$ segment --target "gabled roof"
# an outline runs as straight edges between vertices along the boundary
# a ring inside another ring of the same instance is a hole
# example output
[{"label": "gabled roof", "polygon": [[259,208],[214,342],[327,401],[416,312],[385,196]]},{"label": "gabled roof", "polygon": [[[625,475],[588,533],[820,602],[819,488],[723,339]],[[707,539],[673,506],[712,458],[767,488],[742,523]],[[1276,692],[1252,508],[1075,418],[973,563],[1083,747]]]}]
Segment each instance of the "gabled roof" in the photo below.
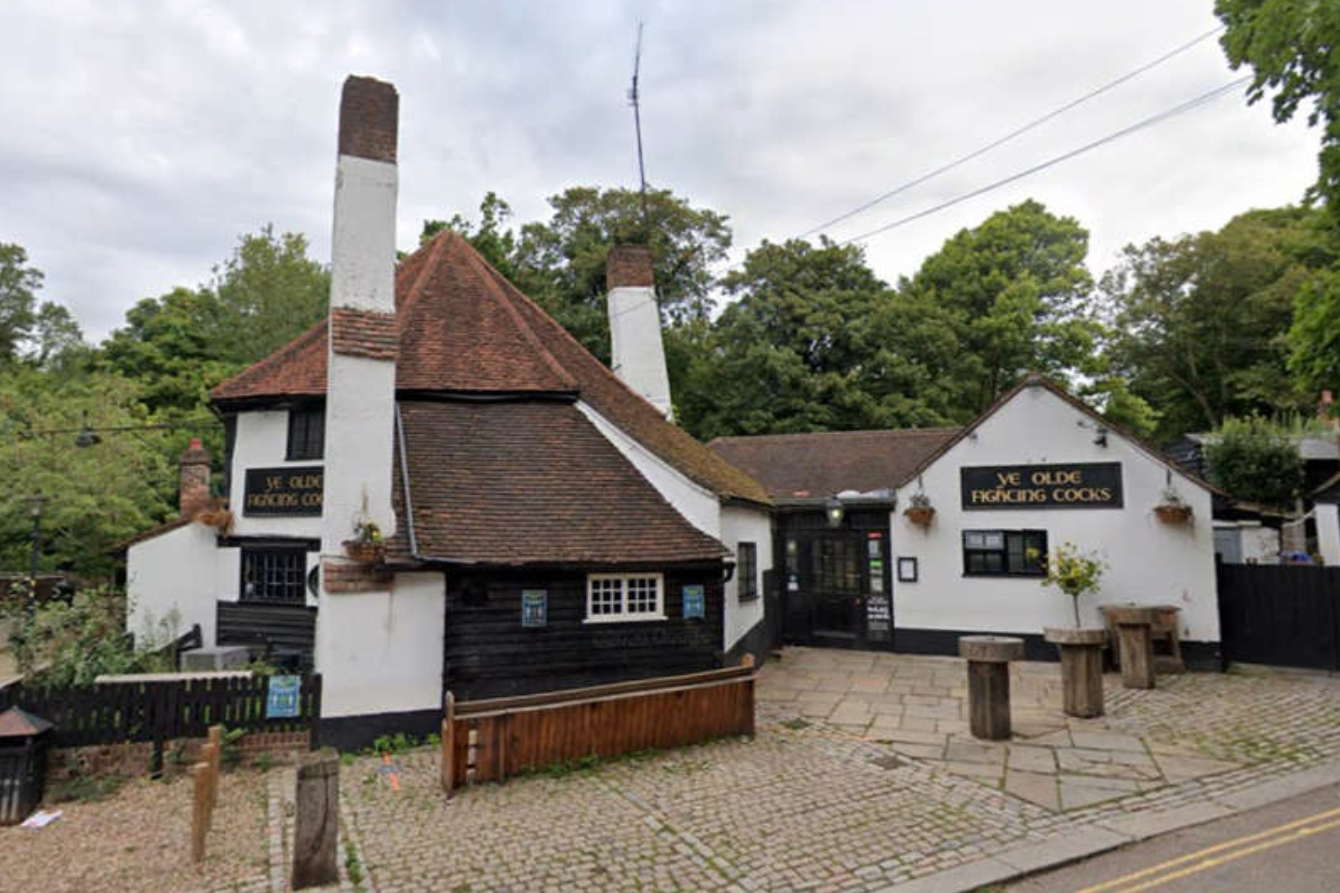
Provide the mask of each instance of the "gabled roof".
[{"label": "gabled roof", "polygon": [[799,499],[823,499],[840,492],[852,490],[869,493],[896,488],[919,463],[958,433],[959,428],[916,428],[908,429],[872,430],[719,437],[707,444],[719,455],[748,472],[767,487],[770,495],[780,501]]},{"label": "gabled roof", "polygon": [[1126,440],[1157,463],[1203,487],[1213,494],[1225,495],[1222,491],[1176,462],[1131,432],[1105,418],[1091,407],[1042,374],[1032,371],[1015,386],[1003,394],[974,420],[928,455],[899,482],[900,487],[922,473],[963,439],[967,437],[1027,387],[1042,387],[1082,414]]},{"label": "gabled roof", "polygon": [[689,524],[572,403],[539,400],[491,402],[439,401],[401,401],[399,408],[403,440],[397,454],[396,502],[400,520],[390,546],[392,558],[460,562],[493,566],[661,564],[718,561],[728,554],[721,543]]},{"label": "gabled roof", "polygon": [[[478,396],[560,396],[582,400],[663,461],[718,497],[768,504],[765,488],[671,423],[570,336],[567,331],[487,263],[464,238],[446,230],[400,263],[396,276],[397,320],[400,330],[396,388],[401,395]],[[323,322],[268,358],[219,385],[211,393],[212,402],[224,409],[293,398],[324,395],[326,386],[326,326]]]}]

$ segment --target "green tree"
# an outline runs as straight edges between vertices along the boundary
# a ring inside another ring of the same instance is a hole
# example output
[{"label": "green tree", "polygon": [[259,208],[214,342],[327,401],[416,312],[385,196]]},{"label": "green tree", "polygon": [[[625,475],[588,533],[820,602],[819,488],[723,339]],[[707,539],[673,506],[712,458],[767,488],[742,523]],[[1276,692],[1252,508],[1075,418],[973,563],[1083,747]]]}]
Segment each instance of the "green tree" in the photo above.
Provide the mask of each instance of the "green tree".
[{"label": "green tree", "polygon": [[1319,176],[1313,189],[1326,200],[1340,220],[1340,52],[1340,5],[1330,0],[1216,0],[1215,12],[1226,27],[1220,42],[1233,69],[1248,65],[1255,71],[1247,96],[1253,104],[1272,92],[1272,112],[1277,122],[1289,121],[1306,105],[1309,126],[1322,125]]},{"label": "green tree", "polygon": [[1092,359],[1099,329],[1088,307],[1092,281],[1084,264],[1088,245],[1088,232],[1073,218],[1056,216],[1036,201],[1030,200],[994,214],[976,228],[961,230],[925,261],[916,274],[899,289],[920,312],[933,312],[955,338],[957,354],[950,376],[957,392],[955,403],[971,415],[981,412],[1031,369],[1065,381],[1073,371],[1084,369]]},{"label": "green tree", "polygon": [[22,345],[26,342],[36,321],[36,292],[41,286],[43,275],[40,270],[29,265],[26,251],[18,244],[0,243],[0,363],[17,359]]},{"label": "green tree", "polygon": [[1274,507],[1291,508],[1304,483],[1304,465],[1295,443],[1280,427],[1258,415],[1244,418],[1228,418],[1204,448],[1211,482],[1237,499]]},{"label": "green tree", "polygon": [[1288,337],[1290,347],[1289,368],[1298,378],[1299,384],[1311,394],[1340,386],[1340,264],[1332,268],[1316,272],[1304,283],[1295,300],[1293,321]]},{"label": "green tree", "polygon": [[515,261],[517,238],[513,230],[505,227],[513,215],[510,205],[490,190],[481,201],[479,223],[473,223],[457,212],[450,220],[425,220],[420,238],[421,245],[444,230],[454,231],[470,242],[491,265],[515,284],[517,280]]},{"label": "green tree", "polygon": [[1129,383],[1129,391],[1160,411],[1156,436],[1169,441],[1187,432],[1213,430],[1228,416],[1296,409],[1308,403],[1288,371],[1289,333],[1296,294],[1311,274],[1309,264],[1319,262],[1312,229],[1319,212],[1287,208],[1244,213],[1217,231],[1185,236],[1172,241],[1156,238],[1139,247],[1127,246],[1120,264],[1104,276],[1100,290],[1109,325],[1105,359],[1115,373]]}]

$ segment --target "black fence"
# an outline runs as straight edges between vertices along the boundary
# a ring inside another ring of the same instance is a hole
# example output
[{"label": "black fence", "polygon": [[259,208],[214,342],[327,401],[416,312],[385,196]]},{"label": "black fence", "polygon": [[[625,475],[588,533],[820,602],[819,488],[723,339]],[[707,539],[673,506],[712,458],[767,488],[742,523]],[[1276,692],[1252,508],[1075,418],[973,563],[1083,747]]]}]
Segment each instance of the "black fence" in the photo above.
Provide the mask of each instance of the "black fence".
[{"label": "black fence", "polygon": [[251,732],[288,732],[311,731],[312,748],[316,748],[320,720],[321,678],[318,674],[300,677],[296,717],[267,717],[271,677],[261,676],[238,676],[156,680],[115,681],[68,688],[29,687],[19,683],[0,689],[0,711],[17,706],[54,724],[52,746],[65,747],[151,741],[160,749],[165,742],[179,738],[206,737],[209,726],[221,724],[230,729],[244,729]]},{"label": "black fence", "polygon": [[1340,568],[1297,565],[1251,565],[1222,563],[1217,566],[1222,646],[1226,660],[1230,661],[1340,671]]}]

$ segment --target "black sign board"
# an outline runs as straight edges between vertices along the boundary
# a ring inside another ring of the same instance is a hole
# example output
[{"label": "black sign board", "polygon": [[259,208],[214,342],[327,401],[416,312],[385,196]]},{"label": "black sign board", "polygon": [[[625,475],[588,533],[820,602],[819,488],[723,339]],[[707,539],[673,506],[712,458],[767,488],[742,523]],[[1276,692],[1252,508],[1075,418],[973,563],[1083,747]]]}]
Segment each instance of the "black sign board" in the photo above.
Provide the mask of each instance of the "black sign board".
[{"label": "black sign board", "polygon": [[322,511],[323,483],[323,466],[307,466],[260,469],[248,469],[246,473],[243,506],[243,516],[319,516]]},{"label": "black sign board", "polygon": [[961,468],[962,506],[965,510],[1119,508],[1123,506],[1122,471],[1120,462],[1105,463],[1077,463],[1073,464],[967,467]]}]

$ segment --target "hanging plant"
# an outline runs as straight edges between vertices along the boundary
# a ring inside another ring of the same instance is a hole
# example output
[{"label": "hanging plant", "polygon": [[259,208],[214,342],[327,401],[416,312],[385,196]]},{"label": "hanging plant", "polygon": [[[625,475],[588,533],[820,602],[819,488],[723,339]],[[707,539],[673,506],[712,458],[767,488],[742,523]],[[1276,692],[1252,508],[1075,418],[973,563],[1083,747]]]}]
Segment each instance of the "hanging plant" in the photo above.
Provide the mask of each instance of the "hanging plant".
[{"label": "hanging plant", "polygon": [[931,504],[928,496],[923,492],[918,492],[911,495],[908,508],[904,512],[905,517],[912,523],[924,528],[930,524],[935,514],[935,509]]},{"label": "hanging plant", "polygon": [[371,521],[361,521],[355,527],[355,538],[344,542],[343,545],[347,556],[353,561],[364,564],[380,563],[384,559],[385,551],[385,543],[381,532],[377,524]]},{"label": "hanging plant", "polygon": [[1192,507],[1184,502],[1178,492],[1173,487],[1168,487],[1163,491],[1160,503],[1154,507],[1154,513],[1160,522],[1171,525],[1183,525],[1190,522],[1193,514]]}]

